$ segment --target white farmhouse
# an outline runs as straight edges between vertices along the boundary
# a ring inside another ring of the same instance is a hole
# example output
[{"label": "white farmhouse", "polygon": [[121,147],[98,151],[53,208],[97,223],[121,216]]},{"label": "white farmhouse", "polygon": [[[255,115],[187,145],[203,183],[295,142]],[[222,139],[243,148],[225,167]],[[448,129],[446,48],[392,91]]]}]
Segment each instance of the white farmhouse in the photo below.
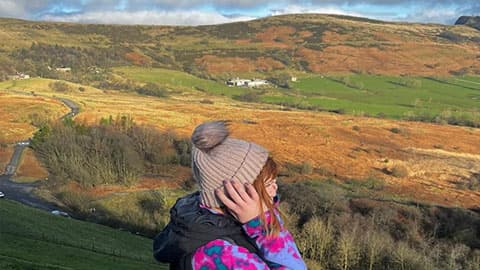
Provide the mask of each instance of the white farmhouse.
[{"label": "white farmhouse", "polygon": [[61,68],[56,68],[56,71],[65,72],[71,72],[71,68],[69,67],[59,67]]},{"label": "white farmhouse", "polygon": [[227,85],[232,86],[246,86],[248,82],[252,81],[251,80],[245,79],[241,79],[237,77],[238,78],[228,80],[226,83]]},{"label": "white farmhouse", "polygon": [[253,79],[255,80],[252,80],[248,82],[247,82],[246,86],[251,87],[259,87],[265,85],[266,85],[269,83],[265,80],[257,79]]},{"label": "white farmhouse", "polygon": [[30,77],[30,75],[18,72],[14,75],[11,75],[7,77],[11,80],[16,80],[29,79]]},{"label": "white farmhouse", "polygon": [[251,80],[249,79],[241,79],[237,77],[236,79],[231,79],[226,82],[226,83],[228,86],[247,87],[258,87],[263,85],[267,85],[269,83],[265,80],[255,79]]}]

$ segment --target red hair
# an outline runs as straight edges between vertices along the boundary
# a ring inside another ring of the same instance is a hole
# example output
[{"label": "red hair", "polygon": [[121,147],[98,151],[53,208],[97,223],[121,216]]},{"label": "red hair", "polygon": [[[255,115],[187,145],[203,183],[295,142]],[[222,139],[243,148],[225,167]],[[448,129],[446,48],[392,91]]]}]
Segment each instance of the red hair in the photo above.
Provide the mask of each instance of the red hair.
[{"label": "red hair", "polygon": [[[260,204],[261,210],[260,219],[268,236],[274,235],[275,237],[280,232],[281,228],[279,217],[278,218],[277,213],[280,214],[279,210],[275,210],[275,206],[273,201],[266,189],[265,182],[267,180],[274,179],[278,176],[277,166],[274,160],[269,156],[266,162],[253,184],[260,198]],[[268,209],[271,219],[267,225],[265,213]],[[265,205],[267,209],[264,209]]]}]

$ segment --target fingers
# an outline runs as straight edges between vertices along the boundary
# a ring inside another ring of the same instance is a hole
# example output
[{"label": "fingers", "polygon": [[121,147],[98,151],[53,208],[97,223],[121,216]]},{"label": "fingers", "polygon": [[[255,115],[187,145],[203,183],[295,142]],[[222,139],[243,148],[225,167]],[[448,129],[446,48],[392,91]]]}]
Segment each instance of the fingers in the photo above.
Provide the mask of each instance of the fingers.
[{"label": "fingers", "polygon": [[237,206],[237,204],[233,201],[229,199],[221,189],[217,189],[215,192],[217,196],[224,205],[228,208],[232,210],[235,210]]},{"label": "fingers", "polygon": [[258,216],[262,211],[259,196],[255,189],[251,184],[247,184],[243,185],[238,182],[234,182],[226,181],[224,185],[225,187],[225,192],[221,188],[216,190],[216,194],[220,201],[227,207],[229,211],[236,219],[242,223],[244,223]]},{"label": "fingers", "polygon": [[244,187],[239,187],[239,183],[238,183],[234,181],[228,181],[228,180],[224,182],[224,184],[225,188],[228,193],[228,194],[235,203],[240,204],[244,202],[244,201],[240,194],[239,195],[239,190]]},{"label": "fingers", "polygon": [[249,202],[247,201],[251,200],[251,196],[246,192],[246,184],[248,183],[242,184],[236,181],[233,181],[233,185],[238,193],[240,197],[241,197],[244,202]]},{"label": "fingers", "polygon": [[248,194],[250,198],[254,201],[258,201],[259,199],[259,197],[257,192],[254,187],[254,186],[249,183],[247,183],[246,185],[245,183],[245,187]]}]

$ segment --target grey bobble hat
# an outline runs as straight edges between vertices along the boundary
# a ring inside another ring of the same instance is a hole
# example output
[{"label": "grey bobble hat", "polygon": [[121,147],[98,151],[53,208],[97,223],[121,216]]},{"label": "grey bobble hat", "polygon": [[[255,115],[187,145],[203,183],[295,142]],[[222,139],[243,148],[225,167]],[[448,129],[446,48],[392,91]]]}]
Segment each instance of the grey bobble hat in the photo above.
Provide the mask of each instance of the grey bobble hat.
[{"label": "grey bobble hat", "polygon": [[242,183],[253,183],[267,161],[269,153],[266,149],[254,143],[229,137],[229,132],[224,121],[205,122],[196,127],[191,138],[193,144],[192,151],[192,166],[193,176],[199,186],[200,192],[201,203],[208,207],[221,207],[222,203],[216,198],[215,190],[223,186],[223,180],[236,180]]}]

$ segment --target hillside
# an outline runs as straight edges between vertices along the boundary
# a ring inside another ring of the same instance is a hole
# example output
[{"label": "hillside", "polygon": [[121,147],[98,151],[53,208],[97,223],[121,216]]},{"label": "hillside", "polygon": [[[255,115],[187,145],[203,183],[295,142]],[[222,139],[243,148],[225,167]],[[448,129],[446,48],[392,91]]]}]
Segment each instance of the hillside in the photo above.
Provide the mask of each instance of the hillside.
[{"label": "hillside", "polygon": [[[180,138],[188,138],[196,125],[211,119],[230,119],[233,136],[254,141],[266,147],[281,164],[283,170],[288,170],[288,164],[299,165],[307,163],[314,169],[310,175],[293,175],[292,180],[305,178],[316,179],[336,178],[341,180],[356,179],[363,181],[371,178],[380,179],[386,183],[386,191],[400,197],[445,205],[475,208],[480,202],[477,174],[480,170],[480,143],[480,129],[475,128],[346,115],[309,111],[287,111],[275,105],[240,102],[220,95],[214,97],[208,93],[193,91],[167,98],[150,97],[126,92],[88,88],[82,92],[72,86],[71,92],[61,93],[51,90],[48,86],[52,80],[42,79],[17,81],[15,87],[11,81],[0,84],[7,93],[24,89],[34,90],[39,95],[66,97],[81,105],[81,112],[76,118],[76,122],[91,125],[97,125],[102,118],[130,115],[136,123],[154,127],[162,131],[174,131]],[[161,173],[155,180],[141,178],[136,186],[122,188],[130,191],[152,189],[180,184],[187,179],[187,169],[174,172]],[[98,187],[91,192],[96,196],[102,187]],[[162,77],[157,72],[145,76]],[[398,174],[393,172],[400,169],[406,171]],[[113,191],[123,190],[119,187]],[[203,102],[207,97],[209,102]]]},{"label": "hillside", "polygon": [[131,269],[167,269],[155,263],[151,254],[151,240],[107,227],[95,224],[57,216],[7,200],[0,200],[0,269]]},{"label": "hillside", "polygon": [[452,26],[431,24],[392,23],[353,17],[311,14],[270,17],[252,21],[208,26],[189,27],[98,25],[22,21],[13,19],[0,19],[0,73],[5,77],[15,71],[44,76],[53,76],[56,67],[71,67],[74,73],[91,71],[91,67],[106,68],[122,65],[152,66],[180,70],[203,77],[225,77],[243,74],[274,74],[281,71],[290,72],[336,73],[349,72],[396,75],[448,75],[454,73],[480,73],[479,49],[480,31],[463,25]]},{"label": "hillside", "polygon": [[461,16],[455,23],[455,25],[466,25],[478,29],[476,30],[480,30],[480,16]]}]

